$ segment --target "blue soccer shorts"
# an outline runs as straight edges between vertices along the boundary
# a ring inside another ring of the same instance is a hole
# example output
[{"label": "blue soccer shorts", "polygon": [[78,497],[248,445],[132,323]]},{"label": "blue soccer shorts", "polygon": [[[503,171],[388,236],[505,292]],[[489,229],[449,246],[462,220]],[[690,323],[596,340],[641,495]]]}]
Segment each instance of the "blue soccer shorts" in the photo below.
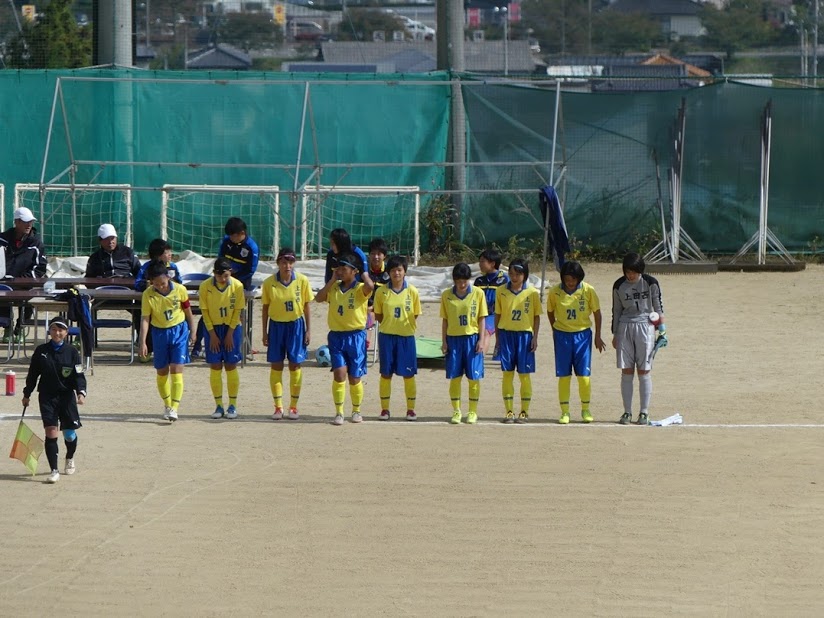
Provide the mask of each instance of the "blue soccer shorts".
[{"label": "blue soccer shorts", "polygon": [[574,333],[561,331],[553,329],[554,351],[555,357],[556,377],[562,377],[571,376],[573,368],[576,376],[591,376],[592,336],[592,330],[588,329]]},{"label": "blue soccer shorts", "polygon": [[337,369],[345,366],[349,377],[359,378],[367,374],[366,339],[366,331],[361,329],[356,331],[329,331],[328,336],[328,343],[333,369]]},{"label": "blue soccer shorts", "polygon": [[498,330],[498,339],[500,363],[503,371],[516,371],[523,374],[536,372],[535,352],[531,350],[533,334],[527,331],[518,331]]},{"label": "blue soccer shorts", "polygon": [[290,322],[276,322],[269,319],[268,332],[268,341],[267,362],[272,363],[282,363],[286,357],[292,363],[299,364],[305,361],[307,356],[307,347],[305,343],[305,321],[303,317]]},{"label": "blue soccer shorts", "polygon": [[378,353],[380,365],[380,375],[385,376],[398,375],[404,377],[411,377],[417,374],[417,361],[415,337],[378,333]]},{"label": "blue soccer shorts", "polygon": [[165,369],[171,364],[186,364],[190,362],[188,349],[189,327],[188,322],[184,321],[176,325],[168,328],[153,327],[151,332],[152,336],[154,356],[153,365],[155,369]]},{"label": "blue soccer shorts", "polygon": [[215,364],[224,363],[230,365],[237,364],[242,361],[243,354],[242,349],[243,335],[242,328],[239,326],[233,329],[232,337],[233,343],[233,349],[230,351],[226,349],[224,341],[229,328],[227,324],[213,326],[216,337],[220,343],[220,350],[217,352],[211,352],[209,331],[206,331],[204,342],[207,364]]},{"label": "blue soccer shorts", "polygon": [[484,377],[483,353],[475,352],[479,337],[477,333],[472,335],[447,336],[447,351],[445,359],[447,380],[464,376],[471,380],[478,380]]}]

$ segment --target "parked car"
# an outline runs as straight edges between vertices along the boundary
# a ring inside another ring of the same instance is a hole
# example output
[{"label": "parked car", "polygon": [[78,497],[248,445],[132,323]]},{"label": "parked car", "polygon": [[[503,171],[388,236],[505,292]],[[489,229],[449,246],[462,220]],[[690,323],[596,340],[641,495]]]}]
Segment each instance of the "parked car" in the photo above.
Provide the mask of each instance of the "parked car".
[{"label": "parked car", "polygon": [[287,32],[297,41],[321,41],[329,39],[329,34],[325,32],[321,25],[316,22],[310,21],[303,21],[293,20],[287,24]]},{"label": "parked car", "polygon": [[412,19],[408,17],[399,15],[398,17],[403,21],[406,32],[411,35],[413,39],[420,40],[420,39],[429,40],[433,40],[435,35],[435,30],[432,28],[418,21]]}]

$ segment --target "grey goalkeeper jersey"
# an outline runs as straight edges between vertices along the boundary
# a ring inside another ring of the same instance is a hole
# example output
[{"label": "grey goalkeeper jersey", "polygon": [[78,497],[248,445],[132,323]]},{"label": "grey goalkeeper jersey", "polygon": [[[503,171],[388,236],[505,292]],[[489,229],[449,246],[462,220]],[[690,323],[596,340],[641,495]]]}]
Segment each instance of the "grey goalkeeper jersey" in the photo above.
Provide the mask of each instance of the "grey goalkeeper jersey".
[{"label": "grey goalkeeper jersey", "polygon": [[661,290],[657,279],[647,274],[642,274],[638,281],[631,284],[624,275],[613,284],[612,333],[616,333],[619,323],[643,322],[648,321],[650,312],[655,311],[664,314]]}]

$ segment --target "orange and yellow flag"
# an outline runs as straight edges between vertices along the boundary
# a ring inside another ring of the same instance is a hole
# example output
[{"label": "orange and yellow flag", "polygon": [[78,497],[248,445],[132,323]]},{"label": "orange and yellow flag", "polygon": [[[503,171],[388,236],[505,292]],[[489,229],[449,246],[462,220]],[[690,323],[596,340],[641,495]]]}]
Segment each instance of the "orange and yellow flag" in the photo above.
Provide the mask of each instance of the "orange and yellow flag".
[{"label": "orange and yellow flag", "polygon": [[21,419],[9,457],[20,460],[32,474],[36,474],[39,458],[44,449],[44,443]]}]

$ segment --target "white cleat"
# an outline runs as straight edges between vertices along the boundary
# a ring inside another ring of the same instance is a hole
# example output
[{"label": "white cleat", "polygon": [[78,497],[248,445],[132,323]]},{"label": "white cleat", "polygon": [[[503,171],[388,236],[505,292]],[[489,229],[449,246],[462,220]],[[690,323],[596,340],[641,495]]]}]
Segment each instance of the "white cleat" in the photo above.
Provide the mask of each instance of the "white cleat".
[{"label": "white cleat", "polygon": [[59,482],[60,478],[60,474],[58,470],[52,470],[48,477],[47,476],[46,482],[52,484]]},{"label": "white cleat", "polygon": [[340,426],[344,424],[344,419],[343,415],[339,414],[337,415],[336,415],[333,421],[333,425]]},{"label": "white cleat", "polygon": [[351,422],[354,423],[361,423],[363,419],[362,420],[362,415],[359,413],[353,413],[351,417]]},{"label": "white cleat", "polygon": [[65,464],[65,471],[64,469],[65,474],[70,475],[74,474],[76,471],[76,467],[74,462],[73,459],[66,459]]},{"label": "white cleat", "polygon": [[163,417],[166,420],[173,422],[178,420],[178,415],[176,410],[168,406],[165,410]]}]

